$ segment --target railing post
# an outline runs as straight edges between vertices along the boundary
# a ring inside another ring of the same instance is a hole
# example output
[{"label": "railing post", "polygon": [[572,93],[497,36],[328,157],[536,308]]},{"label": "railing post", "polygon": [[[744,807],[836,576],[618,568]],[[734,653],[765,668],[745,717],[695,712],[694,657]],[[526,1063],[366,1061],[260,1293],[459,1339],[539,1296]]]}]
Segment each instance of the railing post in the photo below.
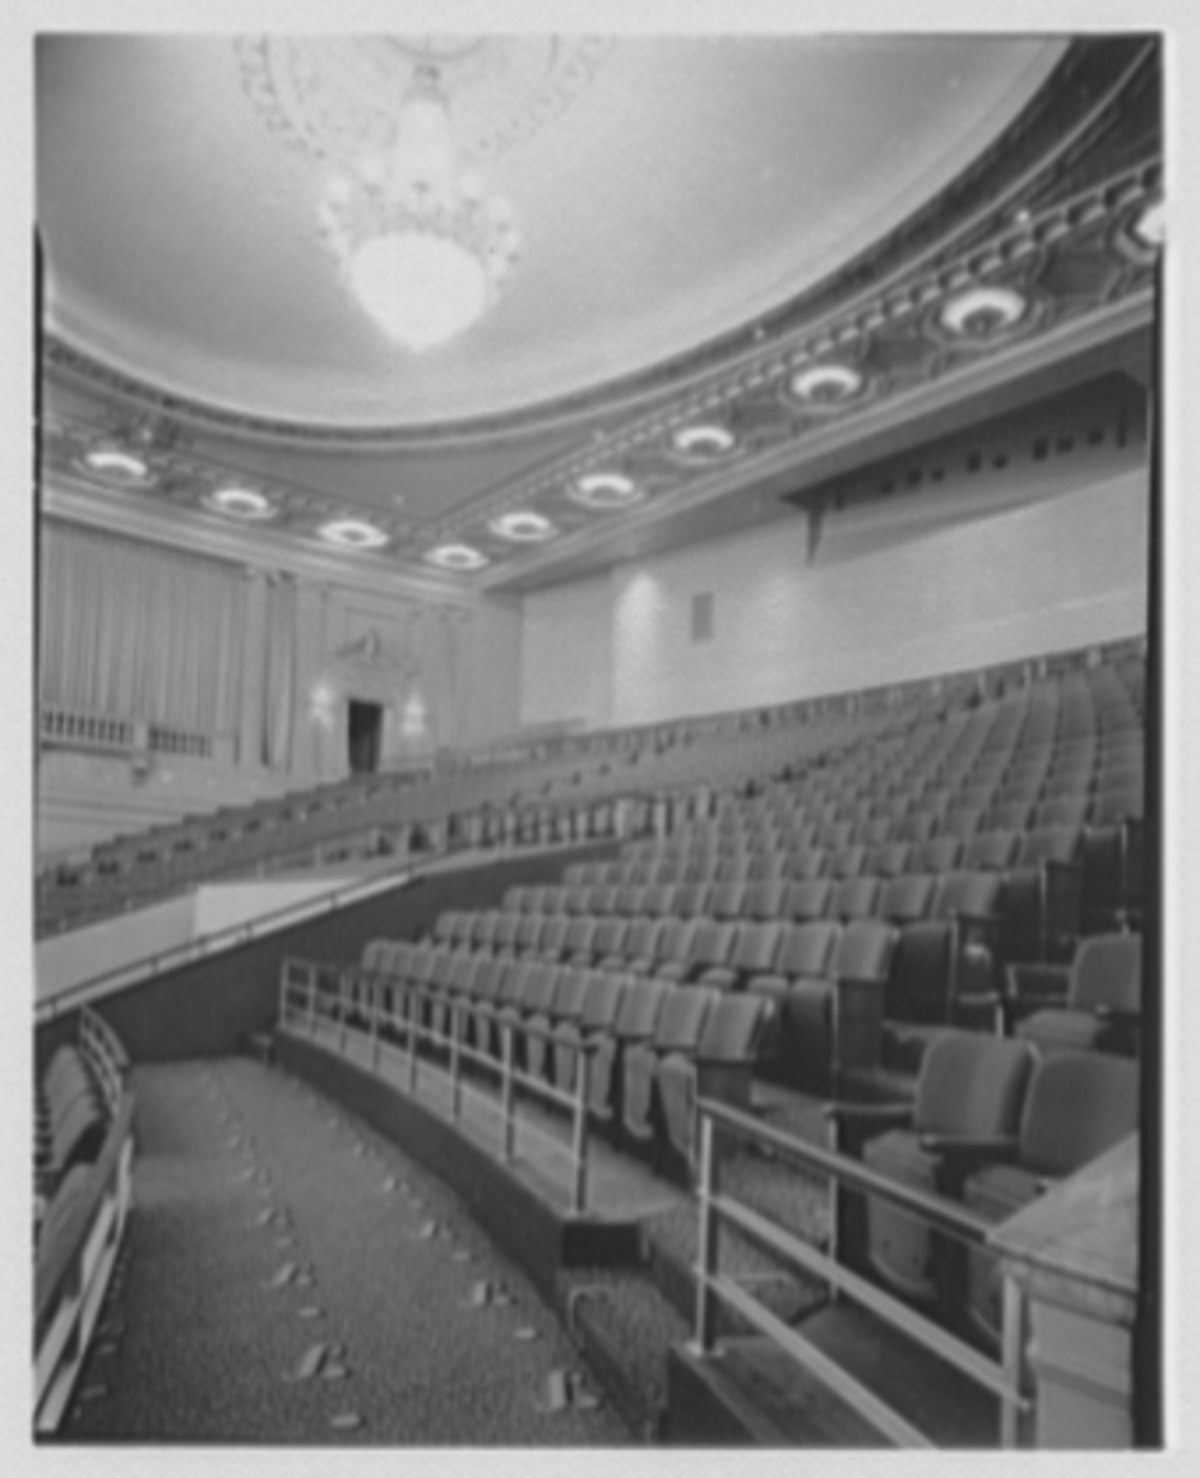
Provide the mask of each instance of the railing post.
[{"label": "railing post", "polygon": [[698,1200],[699,1222],[695,1346],[697,1353],[709,1356],[716,1346],[716,1307],[711,1288],[711,1280],[715,1272],[718,1256],[718,1224],[712,1200],[716,1192],[715,1127],[711,1117],[701,1110]]},{"label": "railing post", "polygon": [[336,1001],[338,1032],[338,1051],[344,1055],[346,1051],[347,1037],[346,1021],[349,1004],[349,986],[350,976],[348,971],[338,971],[337,978],[337,992]]},{"label": "railing post", "polygon": [[588,1155],[587,1110],[588,1098],[588,1054],[582,1051],[578,1055],[572,1136],[573,1181],[570,1211],[574,1215],[581,1215],[587,1210]]},{"label": "railing post", "polygon": [[514,1034],[511,1024],[505,1023],[501,1026],[502,1034],[502,1108],[503,1158],[506,1163],[512,1163],[515,1153],[515,1123],[514,1044]]},{"label": "railing post", "polygon": [[310,1038],[316,1039],[316,1001],[317,991],[315,967],[310,966],[308,981],[309,988],[308,997],[308,1022]]},{"label": "railing post", "polygon": [[1007,1392],[1001,1403],[1001,1446],[1006,1449],[1018,1447],[1020,1441],[1019,1420],[1022,1401],[1022,1373],[1024,1358],[1026,1311],[1026,1302],[1021,1289],[1013,1278],[1006,1276],[1003,1281],[1002,1362]]},{"label": "railing post", "polygon": [[461,1111],[461,1068],[459,1003],[455,1000],[451,1000],[448,1005],[448,1021],[450,1036],[450,1045],[451,1117],[454,1122],[458,1121]]},{"label": "railing post", "polygon": [[370,1061],[372,1073],[377,1072],[379,1067],[379,1038],[380,1024],[379,1020],[380,1010],[381,988],[378,978],[372,975],[368,980],[367,988],[369,1004],[368,1008],[370,1037]]},{"label": "railing post", "polygon": [[416,989],[410,983],[405,991],[408,1044],[408,1087],[410,1095],[415,1096],[417,1091],[417,1026],[418,1002]]}]

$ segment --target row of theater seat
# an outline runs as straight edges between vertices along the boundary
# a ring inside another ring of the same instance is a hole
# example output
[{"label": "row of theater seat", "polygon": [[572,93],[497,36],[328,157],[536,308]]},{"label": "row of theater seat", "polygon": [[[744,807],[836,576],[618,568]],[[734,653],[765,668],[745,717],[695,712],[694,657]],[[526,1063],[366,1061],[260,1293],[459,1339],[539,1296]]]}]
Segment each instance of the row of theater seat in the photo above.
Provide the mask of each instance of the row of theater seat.
[{"label": "row of theater seat", "polygon": [[55,1054],[35,1088],[34,1204],[36,1233],[39,1237],[44,1224],[59,1219],[87,1181],[87,1172],[103,1147],[111,1116],[102,1088],[84,1053],[75,1045],[64,1045]]},{"label": "row of theater seat", "polygon": [[694,894],[706,895],[704,884],[641,891],[638,899],[647,912],[626,914],[522,912],[515,909],[445,912],[436,922],[434,940],[445,947],[626,969],[639,974],[669,972],[682,979],[720,978],[724,989],[741,989],[755,977],[785,968],[798,941],[835,935],[840,925],[872,923],[897,930],[903,945],[895,973],[897,999],[910,999],[918,1016],[923,1002],[934,1019],[944,1019],[955,988],[965,993],[961,972],[963,957],[972,953],[974,991],[991,990],[1001,965],[995,940],[1003,941],[1011,959],[1020,957],[1012,942],[1028,935],[1030,915],[1042,894],[1030,901],[998,873],[954,871],[940,876],[914,875],[887,880],[857,878],[838,885],[828,882],[746,884],[741,896],[771,894],[782,913],[767,917],[651,911],[656,903],[692,903]]},{"label": "row of theater seat", "polygon": [[[1070,971],[1014,967],[1007,995],[962,945],[958,920],[924,920],[901,929],[884,921],[862,920],[843,925],[826,921],[748,926],[727,960],[716,964],[700,955],[655,958],[589,954],[566,959],[382,940],[371,940],[353,977],[363,1025],[368,992],[392,1022],[404,1023],[408,986],[420,989],[425,1001],[423,1018],[436,1034],[447,1037],[456,1004],[466,1008],[459,1026],[468,1042],[498,1053],[500,1026],[515,1028],[530,1070],[569,1090],[573,1071],[571,1054],[581,1032],[619,1046],[652,1028],[641,1013],[667,988],[696,996],[705,1006],[726,997],[749,1004],[722,1006],[718,1020],[754,1025],[743,1045],[748,1070],[810,1092],[828,1093],[839,1075],[861,1086],[874,1075],[887,1076],[892,1087],[918,1072],[929,1043],[943,1030],[954,1006],[970,1009],[981,1032],[1002,1026],[1049,1053],[1083,1047],[1136,1054],[1140,996],[1140,938],[1132,934],[1101,936],[1084,942]],[[521,1030],[527,1024],[554,1034],[549,1045]],[[631,997],[623,1024],[618,1023],[622,995]],[[606,1088],[592,1107],[602,1118]]]},{"label": "row of theater seat", "polygon": [[[992,834],[971,847],[930,847],[886,860],[852,848],[854,855],[807,852],[768,856],[742,869],[703,857],[649,867],[654,883],[604,883],[543,894],[542,907],[550,913],[666,917],[769,918],[860,917],[880,914],[900,920],[920,916],[931,907],[937,880],[958,873],[993,875],[1003,882],[993,888],[990,906],[997,914],[996,945],[1004,959],[1043,958],[1050,949],[1067,956],[1086,912],[1089,919],[1100,917],[1102,901],[1134,894],[1122,883],[1123,851],[1117,844],[1087,848],[1085,836],[1075,830],[1057,829],[1024,836]],[[637,877],[645,870],[638,864],[618,864],[607,869],[607,876]],[[902,860],[907,864],[893,871],[888,866]]]},{"label": "row of theater seat", "polygon": [[[369,855],[390,845],[388,827],[445,824],[468,841],[565,839],[557,819],[543,826],[536,801],[585,807],[598,798],[664,792],[668,806],[692,786],[759,789],[784,772],[839,785],[866,784],[873,798],[890,781],[914,794],[937,783],[988,786],[984,806],[1026,800],[1052,807],[1084,783],[1095,792],[1084,820],[1107,826],[1114,809],[1126,813],[1136,802],[1144,659],[1133,651],[1099,661],[1083,653],[1046,666],[1046,676],[1028,687],[1032,664],[1020,671],[1021,690],[968,710],[981,693],[1006,687],[1002,673],[966,675],[884,695],[846,695],[706,721],[680,721],[627,747],[611,734],[579,736],[558,755],[495,762],[414,783],[409,776],[361,778],[200,818],[97,848],[90,863],[39,877],[38,906],[42,926],[139,902],[228,869],[274,865],[320,841],[336,839],[348,855]],[[1107,787],[1119,780],[1123,761],[1131,789],[1123,801]],[[1049,808],[1038,819],[1069,817]],[[566,835],[582,835],[573,820]],[[1002,778],[1017,791],[997,789]]]},{"label": "row of theater seat", "polygon": [[[654,1158],[669,1150],[686,1161],[691,1151],[691,1124],[699,1073],[720,1071],[723,1093],[746,1104],[770,1005],[762,995],[728,993],[711,984],[689,985],[612,970],[440,952],[422,957],[420,947],[375,940],[367,946],[349,1010],[350,1023],[367,1027],[374,1008],[384,1036],[407,1045],[413,1000],[400,983],[423,987],[420,1018],[435,1040],[448,1047],[452,1033],[466,1047],[500,1060],[505,1028],[513,1033],[515,1063],[522,1072],[572,1096],[577,1090],[581,1053],[588,1058],[587,1107],[591,1119],[610,1130],[616,1142],[644,1145]],[[456,1019],[455,1006],[470,1007]]]},{"label": "row of theater seat", "polygon": [[[1140,1110],[1139,1064],[1127,1059],[1074,1050],[1040,1057],[1027,1042],[946,1030],[931,1045],[924,1059],[913,1102],[901,1105],[839,1103],[828,1110],[840,1150],[860,1156],[869,1167],[889,1179],[959,1200],[988,1222],[1002,1221],[1138,1129]],[[879,1281],[991,1349],[999,1349],[1001,1326],[1001,1279],[997,1258],[981,1246],[966,1250],[916,1217],[877,1197],[861,1198],[843,1193],[839,1198],[838,1245],[845,1257],[863,1262]]]},{"label": "row of theater seat", "polygon": [[749,827],[786,833],[812,827],[818,830],[798,839],[801,843],[842,846],[856,837],[870,844],[889,839],[920,841],[934,834],[974,835],[974,831],[1051,824],[1108,824],[1128,814],[1140,815],[1144,746],[1140,731],[1129,735],[1115,765],[1098,776],[1094,785],[1090,773],[1047,771],[1045,759],[1000,753],[990,760],[987,753],[956,769],[936,758],[912,760],[905,750],[888,750],[863,765],[858,758],[786,783],[774,779],[749,798],[726,797],[718,801],[714,817],[693,824],[696,835]]}]

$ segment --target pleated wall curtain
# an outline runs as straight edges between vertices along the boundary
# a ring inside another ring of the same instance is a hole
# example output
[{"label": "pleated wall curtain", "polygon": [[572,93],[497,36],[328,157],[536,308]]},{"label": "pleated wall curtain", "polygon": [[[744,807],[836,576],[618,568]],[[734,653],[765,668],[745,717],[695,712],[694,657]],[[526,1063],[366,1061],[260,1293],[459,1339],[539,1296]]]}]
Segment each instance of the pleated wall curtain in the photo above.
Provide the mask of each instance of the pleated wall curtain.
[{"label": "pleated wall curtain", "polygon": [[463,678],[463,654],[467,616],[457,609],[442,607],[425,607],[417,610],[410,619],[409,649],[421,665],[414,686],[424,705],[429,743],[434,748],[461,743],[465,728],[466,693]]},{"label": "pleated wall curtain", "polygon": [[92,531],[48,522],[41,531],[39,693],[41,703],[86,713],[143,721],[209,736],[235,733],[242,686],[242,639],[246,622],[246,582],[242,570],[214,561]]},{"label": "pleated wall curtain", "polygon": [[292,764],[293,726],[296,674],[296,626],[297,614],[296,587],[290,579],[271,580],[267,588],[266,641],[264,658],[266,671],[264,690],[265,703],[262,762],[274,770],[288,770]]}]

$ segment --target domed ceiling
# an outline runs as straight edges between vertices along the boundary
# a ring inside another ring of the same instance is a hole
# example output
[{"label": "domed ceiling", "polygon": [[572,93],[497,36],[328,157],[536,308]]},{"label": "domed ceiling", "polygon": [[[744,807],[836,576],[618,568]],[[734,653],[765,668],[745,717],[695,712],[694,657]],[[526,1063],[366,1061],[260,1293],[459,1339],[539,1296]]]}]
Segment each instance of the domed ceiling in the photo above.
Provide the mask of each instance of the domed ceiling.
[{"label": "domed ceiling", "polygon": [[[818,333],[837,294],[896,284],[899,258],[931,244],[930,205],[942,201],[943,235],[988,202],[1023,224],[1043,267],[1055,238],[1038,239],[1037,171],[1063,141],[1137,73],[1135,48],[1091,58],[1053,110],[1048,105],[1078,49],[1059,39],[1010,37],[229,37],[53,35],[38,42],[37,205],[43,257],[50,450],[78,470],[80,447],[124,418],[154,453],[158,508],[213,516],[213,483],[248,478],[272,501],[273,538],[290,531],[303,541],[321,517],[369,516],[381,530],[390,557],[417,566],[439,540],[465,540],[491,564],[529,553],[519,533],[495,534],[496,517],[533,513],[570,542],[615,510],[623,481],[652,503],[656,481],[628,463],[649,414],[656,437],[724,407],[716,437],[674,443],[675,467],[694,479],[753,446],[754,417],[731,415],[730,390],[797,376],[839,342]],[[417,354],[390,341],[348,293],[319,229],[319,203],[333,171],[384,147],[416,67],[433,61],[450,105],[458,162],[510,203],[522,250],[495,303],[460,338]],[[863,360],[865,338],[880,326],[861,312],[850,380],[811,383],[815,402],[884,383]],[[1157,154],[1145,119],[1135,128],[1139,210],[1154,193],[1144,165]],[[780,401],[776,384],[769,412],[792,438],[807,390]],[[564,487],[590,473],[619,479],[589,498],[563,499]],[[1116,293],[1099,268],[1078,278],[1094,302]],[[875,305],[879,323],[932,303],[914,287],[909,309]],[[1103,249],[1128,228],[1108,207]],[[1136,251],[1118,259],[1122,283],[1140,264]],[[1019,317],[1033,325],[1032,299],[1021,289]],[[974,263],[959,286],[995,275]],[[894,378],[907,351],[896,350],[883,368]]]},{"label": "domed ceiling", "polygon": [[350,300],[318,235],[317,205],[332,162],[379,147],[424,38],[212,40],[91,37],[46,41],[39,61],[38,209],[48,255],[50,324],[115,365],[180,394],[265,417],[347,425],[408,425],[491,416],[620,379],[730,330],[786,300],[872,241],[954,176],[1027,102],[1062,52],[1062,43],[874,40],[684,39],[555,42],[544,38],[430,38],[427,47],[440,61],[462,159],[511,203],[523,243],[522,257],[494,311],[453,343],[418,356],[395,345]]}]

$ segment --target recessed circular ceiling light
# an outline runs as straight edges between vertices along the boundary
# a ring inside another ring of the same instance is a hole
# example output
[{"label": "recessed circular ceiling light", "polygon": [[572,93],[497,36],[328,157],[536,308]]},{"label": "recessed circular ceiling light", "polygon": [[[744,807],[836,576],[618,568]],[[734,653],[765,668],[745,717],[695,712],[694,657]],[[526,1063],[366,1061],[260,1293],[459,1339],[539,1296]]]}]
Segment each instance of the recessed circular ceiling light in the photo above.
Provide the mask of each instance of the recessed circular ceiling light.
[{"label": "recessed circular ceiling light", "polygon": [[644,494],[632,480],[623,474],[608,472],[587,474],[577,479],[568,490],[568,495],[574,500],[586,506],[601,509],[619,508],[640,501]]},{"label": "recessed circular ceiling light", "polygon": [[88,468],[109,480],[130,485],[142,484],[150,479],[150,469],[145,460],[135,454],[114,448],[94,448],[85,454],[84,461]]},{"label": "recessed circular ceiling light", "polygon": [[427,551],[424,557],[426,561],[447,569],[462,571],[480,568],[488,563],[487,557],[477,550],[467,544],[447,544]]},{"label": "recessed circular ceiling light", "polygon": [[820,365],[814,365],[793,375],[789,382],[789,388],[793,396],[808,404],[837,404],[854,396],[862,389],[864,381],[861,373],[852,367],[843,364],[832,363]]},{"label": "recessed circular ceiling light", "polygon": [[978,337],[986,337],[1002,331],[1018,321],[1026,310],[1026,300],[1013,289],[993,287],[973,287],[959,294],[947,303],[940,314],[940,319],[944,327],[956,334]]},{"label": "recessed circular ceiling light", "polygon": [[1153,248],[1161,247],[1165,238],[1165,203],[1160,199],[1150,203],[1134,222],[1133,233],[1143,244]]},{"label": "recessed circular ceiling light", "polygon": [[684,456],[703,460],[717,458],[730,452],[736,445],[736,437],[727,427],[713,422],[682,427],[672,433],[671,442],[674,449]]},{"label": "recessed circular ceiling light", "polygon": [[240,519],[253,520],[271,518],[277,511],[266,495],[254,489],[236,486],[226,486],[214,490],[204,499],[205,503],[217,511]]},{"label": "recessed circular ceiling light", "polygon": [[344,547],[364,549],[381,547],[388,542],[388,537],[384,532],[373,525],[364,521],[349,519],[331,521],[318,528],[318,535],[327,542]]},{"label": "recessed circular ceiling light", "polygon": [[492,532],[502,537],[519,541],[537,542],[551,538],[558,532],[552,522],[537,512],[522,509],[494,517],[487,525]]}]

